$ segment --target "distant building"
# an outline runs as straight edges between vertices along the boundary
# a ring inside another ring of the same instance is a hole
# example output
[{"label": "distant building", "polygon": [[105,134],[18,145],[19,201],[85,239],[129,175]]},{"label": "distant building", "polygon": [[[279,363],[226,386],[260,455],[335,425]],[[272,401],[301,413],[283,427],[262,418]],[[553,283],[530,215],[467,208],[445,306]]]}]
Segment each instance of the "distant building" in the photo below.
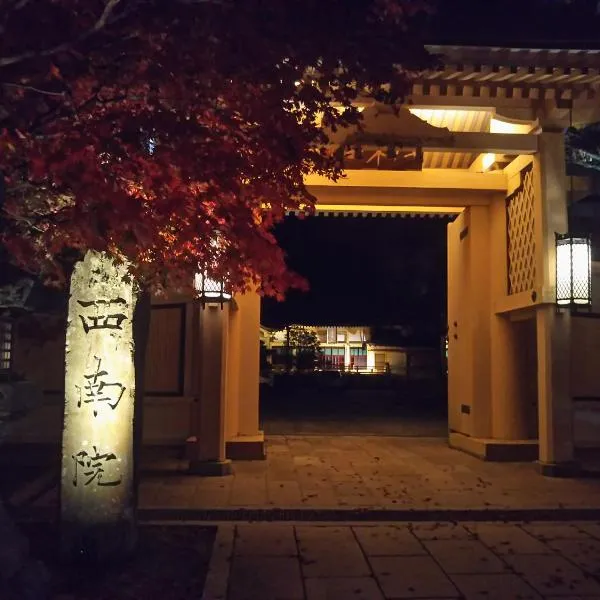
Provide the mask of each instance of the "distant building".
[{"label": "distant building", "polygon": [[[429,376],[433,375],[437,361],[436,349],[406,347],[399,345],[377,343],[373,336],[372,327],[359,325],[289,325],[290,328],[299,327],[315,333],[320,345],[320,352],[314,369],[364,373],[389,373],[399,375]],[[272,366],[274,370],[284,370],[288,359],[287,328],[277,329],[261,326],[261,340],[265,347]],[[290,353],[298,352],[297,348],[291,347]]]}]

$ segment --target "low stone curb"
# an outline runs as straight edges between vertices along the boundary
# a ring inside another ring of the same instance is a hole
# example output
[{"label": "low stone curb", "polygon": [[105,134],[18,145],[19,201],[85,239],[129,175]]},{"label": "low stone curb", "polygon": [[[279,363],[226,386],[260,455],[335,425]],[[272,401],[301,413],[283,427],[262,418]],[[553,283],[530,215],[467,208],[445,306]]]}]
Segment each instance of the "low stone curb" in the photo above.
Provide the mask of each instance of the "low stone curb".
[{"label": "low stone curb", "polygon": [[[180,508],[139,508],[138,517],[140,521],[164,521],[245,522],[253,521],[260,522],[428,522],[436,521],[445,522],[471,521],[476,522],[555,521],[600,521],[600,508],[584,508],[486,509],[388,509],[290,508],[258,508],[254,509],[242,508],[210,508],[202,509]],[[56,508],[41,508],[16,511],[16,518],[25,521],[46,521],[56,518]]]},{"label": "low stone curb", "polygon": [[257,521],[272,522],[306,521],[329,522],[370,521],[374,522],[393,521],[419,521],[423,522],[434,521],[593,521],[600,520],[600,508],[500,509],[418,509],[411,510],[381,509],[244,509],[177,509],[143,508],[139,510],[139,519],[157,521],[181,520],[235,522]]},{"label": "low stone curb", "polygon": [[235,533],[233,525],[219,526],[213,548],[213,551],[209,567],[201,600],[225,600],[227,597],[232,558],[233,554]]}]

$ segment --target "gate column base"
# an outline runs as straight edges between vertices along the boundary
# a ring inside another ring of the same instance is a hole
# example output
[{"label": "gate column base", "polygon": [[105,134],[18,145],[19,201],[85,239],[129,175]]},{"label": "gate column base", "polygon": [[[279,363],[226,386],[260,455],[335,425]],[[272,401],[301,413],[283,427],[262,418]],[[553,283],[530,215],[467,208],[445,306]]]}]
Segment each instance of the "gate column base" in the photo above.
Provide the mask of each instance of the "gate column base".
[{"label": "gate column base", "polygon": [[581,474],[581,470],[579,464],[575,462],[559,463],[550,463],[538,462],[538,470],[543,476],[557,478],[573,478],[577,477]]},{"label": "gate column base", "polygon": [[257,435],[238,436],[226,442],[226,457],[229,459],[243,461],[262,460],[266,459],[264,434],[261,430]]},{"label": "gate column base", "polygon": [[190,460],[189,464],[188,473],[191,475],[198,475],[206,477],[218,477],[232,474],[232,466],[231,461],[227,460],[222,461],[216,460],[212,461]]},{"label": "gate column base", "polygon": [[483,460],[493,462],[532,462],[537,460],[538,456],[538,444],[537,440],[502,440],[478,438],[471,437],[460,433],[451,432],[449,436],[449,444],[451,448],[463,451]]}]

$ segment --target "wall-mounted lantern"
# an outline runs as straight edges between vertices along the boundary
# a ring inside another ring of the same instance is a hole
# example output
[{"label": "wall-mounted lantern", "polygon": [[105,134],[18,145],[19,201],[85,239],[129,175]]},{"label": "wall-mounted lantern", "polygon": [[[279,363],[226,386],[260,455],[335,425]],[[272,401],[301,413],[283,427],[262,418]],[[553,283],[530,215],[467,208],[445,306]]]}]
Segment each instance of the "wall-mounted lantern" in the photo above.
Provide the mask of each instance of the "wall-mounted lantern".
[{"label": "wall-mounted lantern", "polygon": [[591,244],[589,236],[568,234],[556,234],[556,302],[559,307],[591,307]]},{"label": "wall-mounted lantern", "polygon": [[0,315],[0,375],[10,373],[12,369],[13,355],[13,324],[9,317],[5,318]]},{"label": "wall-mounted lantern", "polygon": [[227,302],[231,301],[232,295],[227,286],[226,282],[223,280],[217,281],[206,276],[206,274],[200,273],[195,275],[194,286],[200,300],[202,304],[213,303],[217,303],[222,305]]}]

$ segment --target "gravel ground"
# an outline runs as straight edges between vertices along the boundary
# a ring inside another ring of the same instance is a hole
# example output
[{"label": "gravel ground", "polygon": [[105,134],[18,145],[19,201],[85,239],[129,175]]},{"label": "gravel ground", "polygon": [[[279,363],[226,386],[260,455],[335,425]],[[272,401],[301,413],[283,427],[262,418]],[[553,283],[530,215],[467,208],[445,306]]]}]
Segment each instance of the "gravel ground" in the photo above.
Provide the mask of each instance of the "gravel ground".
[{"label": "gravel ground", "polygon": [[[216,527],[189,525],[173,525],[169,526],[149,525],[141,526],[139,545],[136,555],[127,564],[105,569],[78,568],[60,563],[56,557],[57,536],[55,528],[48,525],[27,526],[25,532],[30,542],[33,555],[43,561],[50,573],[50,600],[144,600],[154,598],[162,600],[185,600],[202,596],[216,531]],[[10,600],[23,600],[23,593],[12,594],[0,587],[0,598]]]}]

